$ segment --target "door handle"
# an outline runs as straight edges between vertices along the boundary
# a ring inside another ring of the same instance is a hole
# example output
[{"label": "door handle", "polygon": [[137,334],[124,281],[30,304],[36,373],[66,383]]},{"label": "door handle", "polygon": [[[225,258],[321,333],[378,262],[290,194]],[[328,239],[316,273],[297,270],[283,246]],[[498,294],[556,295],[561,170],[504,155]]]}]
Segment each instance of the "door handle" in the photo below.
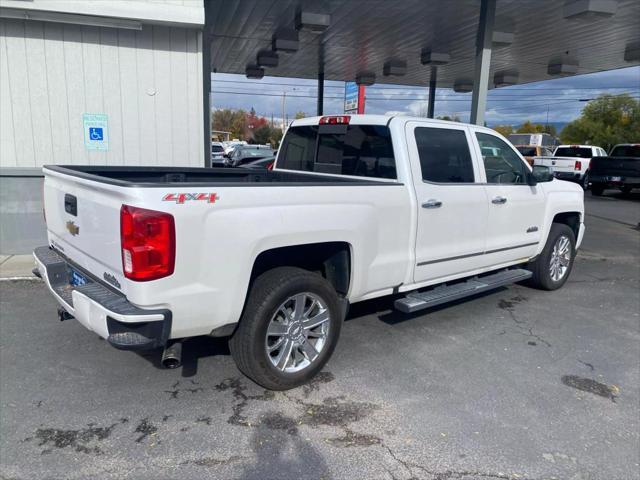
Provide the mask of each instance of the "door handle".
[{"label": "door handle", "polygon": [[442,206],[442,202],[438,200],[433,199],[429,199],[428,201],[422,204],[422,207],[425,208],[430,209],[439,208]]},{"label": "door handle", "polygon": [[507,199],[503,197],[499,196],[496,197],[492,199],[492,201],[493,204],[505,204],[507,201]]}]

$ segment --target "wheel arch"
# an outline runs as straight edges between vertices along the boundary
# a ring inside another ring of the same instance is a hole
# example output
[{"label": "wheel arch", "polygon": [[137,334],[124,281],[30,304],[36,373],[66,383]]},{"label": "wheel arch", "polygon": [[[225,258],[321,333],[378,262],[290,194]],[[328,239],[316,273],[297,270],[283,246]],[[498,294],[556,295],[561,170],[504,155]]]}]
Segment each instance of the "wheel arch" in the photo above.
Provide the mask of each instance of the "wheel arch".
[{"label": "wheel arch", "polygon": [[581,220],[581,213],[577,211],[570,211],[564,212],[556,213],[553,218],[552,223],[557,223],[564,224],[570,227],[574,234],[576,241],[578,240]]},{"label": "wheel arch", "polygon": [[353,265],[352,244],[342,241],[311,243],[278,247],[265,250],[258,254],[253,264],[250,279],[250,285],[260,274],[277,267],[288,266],[297,267],[317,273],[324,277],[333,287],[340,296],[347,297],[350,290]]}]

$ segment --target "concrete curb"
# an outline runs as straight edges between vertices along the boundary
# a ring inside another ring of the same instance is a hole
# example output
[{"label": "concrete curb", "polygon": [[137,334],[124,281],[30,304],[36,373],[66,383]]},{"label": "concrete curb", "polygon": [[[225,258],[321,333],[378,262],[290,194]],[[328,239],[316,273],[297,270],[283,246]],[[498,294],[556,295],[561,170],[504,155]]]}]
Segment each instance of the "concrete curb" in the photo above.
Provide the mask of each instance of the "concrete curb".
[{"label": "concrete curb", "polygon": [[0,280],[15,280],[32,279],[37,280],[37,277],[33,276],[32,269],[36,266],[32,255],[28,254],[29,255],[9,255],[0,257]]}]

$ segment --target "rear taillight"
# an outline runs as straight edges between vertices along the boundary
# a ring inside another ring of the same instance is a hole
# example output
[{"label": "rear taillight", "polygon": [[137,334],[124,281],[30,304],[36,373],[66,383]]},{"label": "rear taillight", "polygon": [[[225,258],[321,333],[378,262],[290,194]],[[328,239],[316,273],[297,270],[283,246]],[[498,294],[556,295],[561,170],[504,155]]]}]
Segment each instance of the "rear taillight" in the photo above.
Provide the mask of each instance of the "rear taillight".
[{"label": "rear taillight", "polygon": [[581,169],[581,161],[577,160],[575,161],[574,170],[576,171],[580,171]]},{"label": "rear taillight", "polygon": [[266,168],[268,169],[266,170],[272,171],[274,166],[275,161],[273,161],[268,163]]},{"label": "rear taillight", "polygon": [[321,126],[326,124],[330,125],[341,124],[345,125],[349,124],[350,120],[350,115],[340,115],[336,116],[324,116],[320,118],[319,123]]},{"label": "rear taillight", "polygon": [[123,269],[125,277],[137,281],[147,281],[154,280],[168,276],[174,272],[175,258],[175,228],[173,216],[167,213],[124,205],[120,209],[120,229]]}]

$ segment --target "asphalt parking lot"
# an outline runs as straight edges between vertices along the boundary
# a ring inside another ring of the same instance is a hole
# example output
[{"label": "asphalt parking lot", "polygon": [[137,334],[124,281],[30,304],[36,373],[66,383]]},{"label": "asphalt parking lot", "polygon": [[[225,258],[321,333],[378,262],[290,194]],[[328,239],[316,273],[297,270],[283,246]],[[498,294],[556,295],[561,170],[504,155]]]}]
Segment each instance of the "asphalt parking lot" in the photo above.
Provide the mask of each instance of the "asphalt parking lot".
[{"label": "asphalt parking lot", "polygon": [[239,374],[222,339],[195,339],[185,344],[185,366],[177,370],[159,370],[157,356],[117,351],[74,321],[57,322],[55,303],[41,282],[5,282],[1,284],[0,358],[0,475],[3,479],[92,478],[168,479],[173,478],[277,479],[522,479],[623,480],[640,478],[640,233],[637,227],[640,197],[625,199],[616,194],[594,199],[587,195],[587,233],[569,282],[562,290],[549,293],[518,285],[411,317],[392,312],[390,299],[353,306],[334,357],[314,382],[300,389],[276,393],[265,391]]}]

